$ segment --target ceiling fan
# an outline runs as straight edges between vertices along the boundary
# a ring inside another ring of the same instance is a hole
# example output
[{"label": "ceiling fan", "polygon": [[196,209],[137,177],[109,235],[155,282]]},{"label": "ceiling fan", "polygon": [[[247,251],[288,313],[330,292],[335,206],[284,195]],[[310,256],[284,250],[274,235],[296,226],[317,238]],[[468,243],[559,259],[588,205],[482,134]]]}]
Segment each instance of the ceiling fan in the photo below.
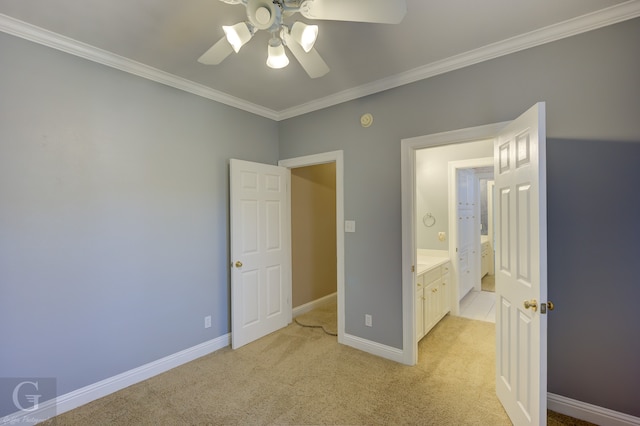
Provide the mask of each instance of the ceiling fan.
[{"label": "ceiling fan", "polygon": [[395,24],[401,22],[406,12],[406,0],[220,0],[228,4],[242,4],[246,7],[247,21],[238,23],[232,26],[223,26],[225,35],[197,60],[202,64],[217,65],[233,52],[239,52],[240,48],[249,41],[258,30],[264,30],[272,33],[267,48],[267,66],[276,69],[286,67],[289,62],[283,46],[286,46],[311,78],[323,77],[329,70],[327,64],[313,47],[318,35],[318,26],[297,21],[288,25],[284,20],[297,12],[309,19],[346,21]]}]

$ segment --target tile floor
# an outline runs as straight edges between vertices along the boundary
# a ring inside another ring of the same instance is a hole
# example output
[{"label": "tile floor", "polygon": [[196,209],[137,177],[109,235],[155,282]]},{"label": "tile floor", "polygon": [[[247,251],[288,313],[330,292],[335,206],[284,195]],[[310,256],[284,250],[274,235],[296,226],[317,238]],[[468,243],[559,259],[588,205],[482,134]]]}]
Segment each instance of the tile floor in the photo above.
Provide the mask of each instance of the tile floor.
[{"label": "tile floor", "polygon": [[496,297],[494,292],[479,291],[471,290],[460,302],[460,316],[467,318],[495,323],[495,305]]}]

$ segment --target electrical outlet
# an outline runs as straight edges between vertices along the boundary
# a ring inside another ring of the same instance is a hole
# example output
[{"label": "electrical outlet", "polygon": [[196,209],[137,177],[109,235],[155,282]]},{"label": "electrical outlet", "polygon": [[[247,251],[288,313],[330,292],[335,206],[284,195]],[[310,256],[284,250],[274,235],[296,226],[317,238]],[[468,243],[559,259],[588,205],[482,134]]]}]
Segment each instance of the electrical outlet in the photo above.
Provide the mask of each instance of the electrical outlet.
[{"label": "electrical outlet", "polygon": [[372,327],[372,316],[369,314],[365,314],[365,325],[369,327]]},{"label": "electrical outlet", "polygon": [[211,326],[211,316],[206,316],[204,319],[204,327],[206,328],[210,328]]},{"label": "electrical outlet", "polygon": [[345,220],[345,229],[344,227],[345,232],[349,232],[351,233],[355,232],[355,221],[353,220]]}]

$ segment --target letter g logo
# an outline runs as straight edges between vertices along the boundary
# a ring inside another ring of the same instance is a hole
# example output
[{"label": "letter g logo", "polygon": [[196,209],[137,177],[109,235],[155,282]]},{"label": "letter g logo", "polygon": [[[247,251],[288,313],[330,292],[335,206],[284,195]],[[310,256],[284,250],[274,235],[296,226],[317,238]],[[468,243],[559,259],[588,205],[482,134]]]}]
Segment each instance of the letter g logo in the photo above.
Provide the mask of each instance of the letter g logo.
[{"label": "letter g logo", "polygon": [[38,382],[27,381],[23,381],[16,386],[13,391],[13,402],[16,408],[22,411],[34,411],[38,409],[39,398],[43,395],[37,394],[25,395],[26,400],[34,404],[31,408],[27,408],[23,407],[20,401],[19,397],[22,387],[26,385],[30,385],[34,387],[37,392],[38,390]]}]

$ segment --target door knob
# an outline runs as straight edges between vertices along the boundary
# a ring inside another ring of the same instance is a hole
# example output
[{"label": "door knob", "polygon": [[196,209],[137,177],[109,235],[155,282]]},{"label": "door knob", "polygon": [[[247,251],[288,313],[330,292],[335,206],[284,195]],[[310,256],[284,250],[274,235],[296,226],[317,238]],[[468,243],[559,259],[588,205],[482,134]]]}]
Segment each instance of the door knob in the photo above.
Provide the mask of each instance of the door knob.
[{"label": "door knob", "polygon": [[243,266],[242,262],[238,261],[235,262],[235,267],[238,268],[242,267]]},{"label": "door knob", "polygon": [[536,300],[534,299],[533,299],[529,301],[524,301],[524,305],[525,309],[531,309],[535,312],[537,311],[538,305]]}]

